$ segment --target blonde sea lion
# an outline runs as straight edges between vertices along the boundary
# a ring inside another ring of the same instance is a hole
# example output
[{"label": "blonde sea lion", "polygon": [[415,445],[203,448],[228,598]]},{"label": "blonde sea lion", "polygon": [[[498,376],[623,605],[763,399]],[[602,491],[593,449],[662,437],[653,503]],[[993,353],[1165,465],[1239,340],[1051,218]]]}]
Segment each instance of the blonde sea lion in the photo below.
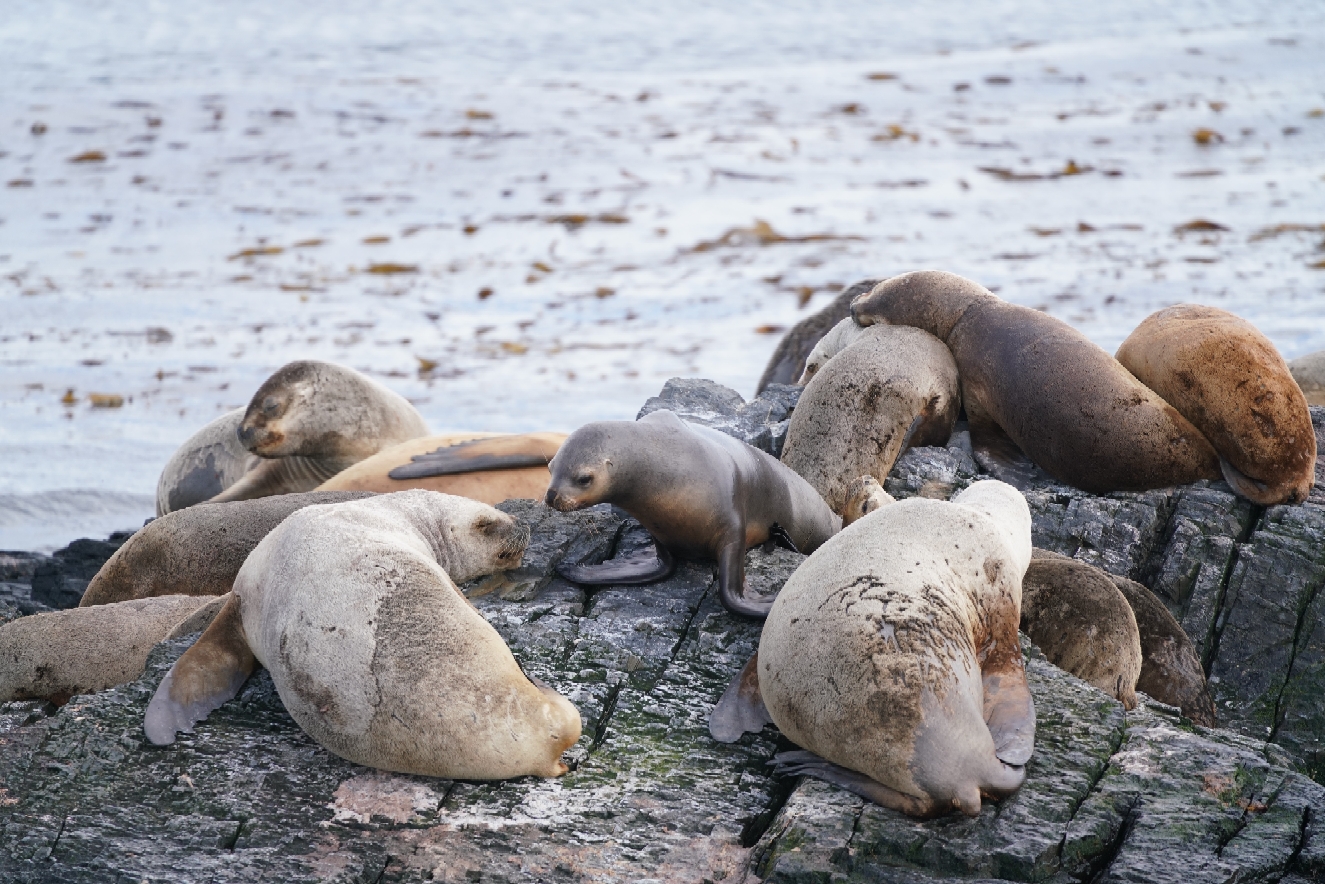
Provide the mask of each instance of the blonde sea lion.
[{"label": "blonde sea lion", "polygon": [[171,512],[141,528],[102,565],[82,596],[80,608],[133,599],[177,594],[220,596],[231,591],[234,579],[247,557],[260,541],[288,515],[306,506],[342,502],[371,496],[364,492],[308,492],[249,500],[207,504]]},{"label": "blonde sea lion", "polygon": [[515,498],[540,499],[544,497],[550,478],[549,463],[566,437],[564,433],[544,432],[525,434],[457,433],[422,437],[395,445],[346,469],[318,487],[320,491],[349,490],[387,493],[412,488],[422,488],[465,497],[492,504]]},{"label": "blonde sea lion", "polygon": [[1139,380],[1179,411],[1208,439],[1218,453],[1224,479],[1241,495],[1260,505],[1305,502],[1314,484],[1316,441],[1306,397],[1273,344],[1251,324],[1227,311],[1201,305],[1181,304],[1155,312],[1140,324],[1117,350],[1117,360]]},{"label": "blonde sea lion", "polygon": [[822,367],[832,358],[840,353],[866,333],[866,328],[859,325],[848,315],[829,330],[817,343],[806,358],[804,371],[795,383],[802,387],[808,384]]},{"label": "blonde sea lion", "polygon": [[877,479],[871,475],[857,477],[846,489],[846,503],[842,511],[843,528],[879,508],[895,502],[894,498],[886,492]]},{"label": "blonde sea lion", "polygon": [[916,271],[882,282],[853,303],[853,316],[861,326],[884,322],[924,329],[947,344],[959,369],[962,400],[976,448],[994,457],[1004,457],[1017,448],[1056,479],[1095,494],[1123,490],[1137,491],[1221,477],[1218,456],[1201,432],[1167,402],[1143,384],[1114,359],[1070,326],[1037,310],[1007,303],[972,281],[941,271]]},{"label": "blonde sea lion", "polygon": [[771,384],[795,384],[805,371],[807,357],[825,334],[843,319],[849,317],[851,303],[857,296],[870,290],[880,280],[866,279],[846,287],[822,310],[802,320],[790,329],[775,348],[757,385],[756,394],[761,393]]},{"label": "blonde sea lion", "polygon": [[531,774],[551,777],[566,772],[559,755],[579,739],[581,723],[577,709],[556,692],[527,678],[496,631],[473,608],[453,583],[520,564],[529,530],[510,516],[478,502],[422,489],[337,504],[307,507],[290,516],[255,548],[236,578],[234,592],[208,631],[174,664],[150,703],[143,724],[149,740],[161,746],[235,695],[257,660],[268,669],[284,704],[299,726],[328,750],[357,763],[398,772],[466,779],[495,779]]},{"label": "blonde sea lion", "polygon": [[845,516],[849,483],[864,475],[885,478],[899,455],[911,445],[946,445],[960,408],[958,372],[952,356],[942,342],[923,330],[901,326],[876,325],[845,336],[855,322],[846,318],[824,340],[852,336],[852,342],[826,362],[810,380],[791,415],[781,460],[818,490],[833,511]]},{"label": "blonde sea lion", "polygon": [[0,702],[23,699],[49,699],[62,705],[71,695],[100,691],[132,680],[142,674],[150,651],[159,641],[189,634],[205,628],[221,606],[218,599],[173,595],[147,599],[132,600],[90,609],[77,608],[22,617],[0,627]]},{"label": "blonde sea lion", "polygon": [[1325,406],[1325,350],[1320,350],[1297,358],[1287,363],[1289,370],[1305,397],[1309,405]]},{"label": "blonde sea lion", "polygon": [[545,501],[563,513],[606,502],[618,505],[641,523],[661,550],[657,559],[558,569],[574,582],[616,584],[662,578],[669,571],[668,553],[686,557],[718,559],[720,598],[730,611],[752,617],[764,617],[771,603],[750,601],[743,595],[745,550],[780,537],[802,552],[811,552],[840,529],[840,521],[810,484],[773,457],[719,431],[681,421],[673,412],[659,409],[634,422],[608,421],[587,424],[569,435],[550,465],[552,476]]}]

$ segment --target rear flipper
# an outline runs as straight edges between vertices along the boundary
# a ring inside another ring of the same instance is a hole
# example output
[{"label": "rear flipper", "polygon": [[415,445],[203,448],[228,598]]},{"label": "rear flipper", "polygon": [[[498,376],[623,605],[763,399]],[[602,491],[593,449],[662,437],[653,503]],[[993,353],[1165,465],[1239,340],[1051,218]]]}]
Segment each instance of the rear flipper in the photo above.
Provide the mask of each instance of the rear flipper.
[{"label": "rear flipper", "polygon": [[[865,775],[834,764],[809,751],[798,750],[776,754],[768,764],[773,765],[777,774],[787,776],[810,776],[830,783],[882,806],[919,818],[933,817],[948,812],[952,806],[939,803],[930,797],[922,798],[899,792]],[[978,801],[974,813],[979,814]]]},{"label": "rear flipper", "polygon": [[1052,477],[1030,459],[1001,427],[989,420],[973,418],[968,422],[976,461],[995,478],[1023,491],[1035,485],[1053,481]]},{"label": "rear flipper", "polygon": [[393,469],[387,474],[391,479],[401,480],[462,474],[473,472],[546,466],[555,455],[561,443],[545,434],[525,434],[479,439],[439,448],[431,452],[413,456],[410,463]]},{"label": "rear flipper", "polygon": [[163,746],[173,743],[178,732],[191,730],[192,726],[236,695],[256,666],[256,660],[247,644],[242,629],[239,598],[232,593],[219,613],[193,646],[177,660],[163,680],[148,706],[144,720],[144,732],[153,744]]},{"label": "rear flipper", "polygon": [[671,575],[675,568],[675,562],[670,553],[654,539],[654,550],[642,550],[595,565],[573,565],[561,563],[556,566],[557,574],[573,583],[584,585],[641,585],[660,581]]},{"label": "rear flipper", "polygon": [[757,670],[758,656],[757,651],[729,685],[710,715],[709,730],[713,739],[725,743],[735,742],[745,733],[757,733],[772,720],[760,696]]},{"label": "rear flipper", "polygon": [[[984,704],[984,717],[995,745],[995,755],[1004,765],[1015,769],[1004,783],[991,784],[991,789],[998,790],[1010,786],[1009,794],[1020,786],[1025,773],[1021,771],[1033,752],[1035,729],[1035,711],[1023,668],[1008,667],[995,672],[986,671],[983,678]],[[999,795],[999,791],[986,790],[992,795]]]}]

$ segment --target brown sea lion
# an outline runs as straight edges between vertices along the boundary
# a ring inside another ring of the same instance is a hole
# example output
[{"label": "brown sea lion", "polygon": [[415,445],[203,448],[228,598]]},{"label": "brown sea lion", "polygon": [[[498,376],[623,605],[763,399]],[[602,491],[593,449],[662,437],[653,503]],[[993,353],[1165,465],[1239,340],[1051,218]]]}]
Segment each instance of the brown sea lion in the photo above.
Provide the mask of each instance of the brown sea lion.
[{"label": "brown sea lion", "polygon": [[395,445],[346,469],[318,487],[321,491],[344,490],[391,492],[413,488],[422,488],[465,497],[492,504],[515,498],[540,499],[544,497],[550,478],[549,463],[566,437],[564,433],[541,432],[525,434],[457,433],[422,437]]},{"label": "brown sea lion", "polygon": [[204,504],[166,514],[140,529],[104,563],[81,597],[80,608],[134,599],[179,594],[195,596],[223,595],[231,591],[233,581],[247,556],[270,531],[289,515],[305,506],[341,502],[371,496],[364,492],[306,492],[251,500]]},{"label": "brown sea lion", "polygon": [[1251,324],[1227,311],[1201,305],[1181,304],[1158,311],[1144,320],[1118,348],[1117,361],[1189,420],[1208,439],[1218,453],[1224,479],[1241,495],[1261,505],[1303,503],[1313,488],[1316,442],[1305,396],[1272,343]]},{"label": "brown sea lion", "polygon": [[[1035,716],[1017,634],[1022,577],[1031,556],[1029,508],[1019,492],[1002,482],[981,480],[947,502],[915,498],[885,506],[844,529],[803,562],[781,591],[765,624],[755,664],[758,698],[784,735],[809,751],[776,756],[781,772],[816,776],[911,816],[936,816],[955,809],[978,816],[983,796],[1002,798],[1019,789],[1034,745]],[[757,707],[733,713],[724,703],[750,707],[752,680],[747,669],[714,712],[714,736],[735,739],[731,731],[761,724]]]},{"label": "brown sea lion", "polygon": [[1325,406],[1325,349],[1299,357],[1287,363],[1289,370],[1305,397],[1309,405]]},{"label": "brown sea lion", "polygon": [[[840,520],[802,477],[769,455],[716,430],[683,422],[671,411],[657,410],[635,422],[612,421],[589,423],[568,436],[550,465],[552,477],[545,501],[563,513],[605,502],[617,505],[639,521],[661,549],[679,556],[718,559],[720,598],[731,612],[763,618],[772,602],[754,602],[743,596],[745,550],[781,536],[802,552],[812,552],[840,528]],[[581,583],[625,583],[666,576],[665,556],[640,562],[561,568],[562,575]]]},{"label": "brown sea lion", "polygon": [[800,321],[786,333],[773,352],[756,388],[756,395],[763,392],[770,384],[795,384],[805,370],[807,357],[822,337],[843,319],[850,316],[850,306],[855,297],[870,290],[879,280],[867,279],[848,286],[820,311]]},{"label": "brown sea lion", "polygon": [[1218,457],[1208,441],[1188,420],[1077,330],[1039,311],[1005,302],[971,280],[942,271],[917,271],[883,281],[853,303],[853,316],[862,326],[883,322],[922,328],[947,343],[958,366],[963,403],[976,447],[994,456],[1005,456],[1010,442],[1055,479],[1093,493],[1126,490],[1137,491],[1220,477]]},{"label": "brown sea lion", "polygon": [[[957,367],[945,344],[921,329],[883,325],[865,329],[844,349],[823,364],[804,389],[791,416],[780,460],[813,485],[834,512],[845,516],[849,484],[865,474],[882,480],[908,446],[945,445],[960,411]],[[841,324],[855,326],[850,318]]]}]

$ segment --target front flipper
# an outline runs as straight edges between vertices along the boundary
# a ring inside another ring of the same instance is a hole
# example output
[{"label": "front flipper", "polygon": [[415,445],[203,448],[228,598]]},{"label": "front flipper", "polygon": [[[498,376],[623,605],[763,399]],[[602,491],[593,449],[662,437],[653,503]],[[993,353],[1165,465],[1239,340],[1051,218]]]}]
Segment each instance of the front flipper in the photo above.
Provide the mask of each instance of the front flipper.
[{"label": "front flipper", "polygon": [[336,464],[313,458],[301,456],[288,456],[276,458],[264,459],[235,483],[206,502],[225,502],[254,499],[283,494],[312,491],[350,464]]},{"label": "front flipper", "polygon": [[757,651],[729,685],[711,713],[709,723],[709,731],[714,740],[725,743],[736,742],[745,732],[756,733],[772,721],[760,695],[757,668],[758,658]]},{"label": "front flipper", "polygon": [[745,549],[743,541],[744,531],[734,540],[730,541],[720,549],[718,558],[719,570],[719,593],[721,601],[728,610],[734,613],[763,620],[767,617],[773,603],[772,599],[757,601],[746,598],[744,594],[744,567]]},{"label": "front flipper", "polygon": [[1034,706],[1023,667],[1007,667],[995,672],[986,672],[983,677],[984,705],[984,717],[995,745],[995,754],[1000,761],[1015,767],[1024,766],[1032,755],[1036,723]]},{"label": "front flipper", "polygon": [[235,696],[255,668],[256,662],[242,631],[239,597],[233,594],[195,644],[176,661],[163,680],[148,706],[144,720],[144,732],[153,744],[163,746],[173,743],[178,732],[191,730],[192,726]]},{"label": "front flipper", "polygon": [[411,463],[394,468],[387,474],[390,478],[400,480],[461,474],[473,472],[547,466],[561,445],[559,434],[534,433],[478,439],[440,448],[426,454],[414,455]]},{"label": "front flipper", "polygon": [[835,785],[877,804],[919,818],[933,817],[948,811],[949,807],[940,805],[931,798],[921,798],[896,791],[867,776],[832,763],[809,751],[798,750],[776,754],[768,764],[774,766],[775,773],[786,776],[810,776]]},{"label": "front flipper", "polygon": [[560,563],[556,567],[557,574],[570,582],[583,585],[642,585],[659,581],[671,575],[675,568],[675,561],[669,552],[655,538],[653,550],[639,550],[633,553],[595,565],[572,564]]}]

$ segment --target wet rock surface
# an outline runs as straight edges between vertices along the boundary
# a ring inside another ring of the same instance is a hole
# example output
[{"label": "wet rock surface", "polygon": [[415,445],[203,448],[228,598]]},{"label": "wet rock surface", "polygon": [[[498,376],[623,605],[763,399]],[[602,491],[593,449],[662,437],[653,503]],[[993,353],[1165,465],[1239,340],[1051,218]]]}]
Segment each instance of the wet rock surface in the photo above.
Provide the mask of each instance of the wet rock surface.
[{"label": "wet rock surface", "polygon": [[[167,668],[192,639],[164,642],[152,653],[143,677],[116,689],[75,698],[61,709],[35,702],[0,705],[0,881],[784,881],[1296,881],[1325,879],[1325,788],[1314,781],[1325,767],[1325,722],[1317,701],[1325,687],[1325,502],[1265,509],[1251,507],[1218,482],[1135,494],[1095,496],[1039,479],[1027,485],[1036,545],[1082,559],[1149,586],[1184,624],[1207,665],[1223,730],[1196,727],[1174,710],[1146,699],[1132,712],[1025,648],[1037,715],[1036,749],[1023,790],[977,817],[915,821],[819,782],[773,777],[765,762],[787,744],[772,727],[727,746],[708,738],[707,712],[758,644],[758,624],[727,614],[716,598],[715,567],[707,562],[679,562],[674,576],[653,586],[582,589],[554,576],[559,561],[597,562],[650,542],[637,523],[606,507],[561,515],[534,501],[510,501],[501,508],[531,523],[532,541],[522,569],[463,587],[527,670],[572,698],[584,717],[584,736],[566,757],[574,770],[559,780],[524,779],[499,783],[455,782],[374,771],[337,759],[304,735],[285,712],[265,671],[173,747],[154,749],[141,734],[142,711]],[[654,402],[743,438],[758,437],[785,418],[794,397],[746,402],[711,385],[673,382]],[[893,496],[948,497],[983,474],[960,432],[946,448],[913,449],[901,458],[884,485]],[[751,591],[774,592],[803,558],[789,551],[754,549],[746,557]],[[4,553],[0,566],[10,617],[40,562]]]}]

